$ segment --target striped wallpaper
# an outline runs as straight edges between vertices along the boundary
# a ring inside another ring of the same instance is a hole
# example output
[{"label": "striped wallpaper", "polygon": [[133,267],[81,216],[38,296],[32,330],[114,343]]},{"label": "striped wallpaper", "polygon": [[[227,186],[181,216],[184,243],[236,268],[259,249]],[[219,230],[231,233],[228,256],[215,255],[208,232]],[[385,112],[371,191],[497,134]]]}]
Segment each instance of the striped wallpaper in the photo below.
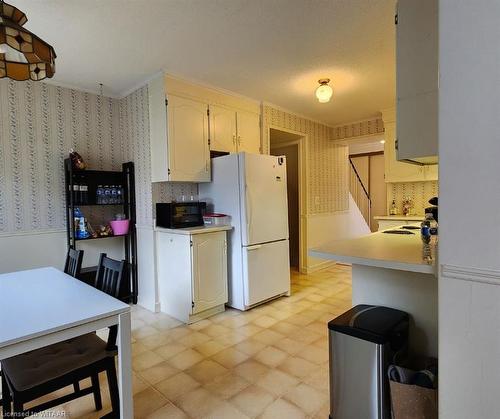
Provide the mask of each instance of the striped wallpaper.
[{"label": "striped wallpaper", "polygon": [[124,158],[119,128],[118,101],[112,99],[38,82],[17,82],[4,79],[0,81],[0,233],[65,228],[64,193],[64,178],[63,161],[67,156],[71,148],[80,151],[91,168],[110,170],[119,168]]},{"label": "striped wallpaper", "polygon": [[307,176],[308,214],[326,214],[349,209],[348,168],[347,147],[337,145],[331,140],[332,132],[330,127],[285,111],[266,105],[263,110],[263,153],[269,153],[269,127],[287,129],[304,134],[307,138],[308,171]]},{"label": "striped wallpaper", "polygon": [[[105,170],[120,170],[123,161],[134,161],[136,170],[137,224],[152,226],[153,212],[153,189],[150,179],[149,116],[147,87],[140,88],[128,96],[119,100],[56,86],[41,82],[19,82],[3,79],[0,83],[0,234],[61,229],[65,229],[64,192],[64,175],[63,162],[72,147],[78,151],[92,169]],[[183,183],[172,185],[166,183],[155,185],[155,202],[179,195],[197,193],[196,185]]]}]

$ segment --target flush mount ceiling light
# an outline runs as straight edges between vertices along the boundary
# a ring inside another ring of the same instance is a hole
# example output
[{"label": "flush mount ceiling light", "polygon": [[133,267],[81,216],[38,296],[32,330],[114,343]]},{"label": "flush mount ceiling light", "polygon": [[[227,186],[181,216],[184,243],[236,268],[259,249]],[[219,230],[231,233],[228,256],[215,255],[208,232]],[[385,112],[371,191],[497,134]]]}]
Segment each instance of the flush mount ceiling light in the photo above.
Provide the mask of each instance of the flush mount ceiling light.
[{"label": "flush mount ceiling light", "polygon": [[27,21],[27,17],[23,12],[11,5],[0,0],[0,78],[6,77],[16,80],[21,81],[30,79],[36,81],[41,80],[47,77],[51,78],[55,72],[55,61],[56,55],[53,47],[23,27]]},{"label": "flush mount ceiling light", "polygon": [[320,85],[319,85],[315,93],[317,98],[320,103],[325,103],[329,102],[333,94],[333,88],[327,84],[331,81],[327,78],[324,79],[317,80]]}]

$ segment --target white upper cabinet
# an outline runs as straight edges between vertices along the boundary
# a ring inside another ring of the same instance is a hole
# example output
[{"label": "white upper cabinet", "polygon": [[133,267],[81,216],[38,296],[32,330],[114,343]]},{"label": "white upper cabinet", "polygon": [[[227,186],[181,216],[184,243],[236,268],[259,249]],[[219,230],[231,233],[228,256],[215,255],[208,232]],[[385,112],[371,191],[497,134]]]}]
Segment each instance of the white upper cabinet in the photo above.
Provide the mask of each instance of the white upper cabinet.
[{"label": "white upper cabinet", "polygon": [[233,153],[240,151],[259,153],[261,141],[260,116],[260,106],[258,102],[221,92],[217,90],[198,85],[166,75],[161,74],[148,83],[149,104],[152,182],[172,181],[185,182],[211,182],[210,150]]},{"label": "white upper cabinet", "polygon": [[412,164],[405,162],[398,161],[396,157],[395,141],[396,131],[395,109],[393,108],[382,111],[382,117],[384,124],[384,136],[385,140],[384,149],[385,177],[385,182],[414,182],[425,181],[426,168],[423,166]]},{"label": "white upper cabinet", "polygon": [[208,123],[208,105],[202,101],[174,95],[168,95],[168,101],[165,93],[164,76],[160,75],[148,84],[150,127],[152,182],[172,181],[193,182],[207,182],[211,181],[210,170],[210,157]]},{"label": "white upper cabinet", "polygon": [[260,151],[261,140],[260,142],[260,115],[255,113],[243,111],[237,111],[237,139],[238,151],[258,154]]},{"label": "white upper cabinet", "polygon": [[210,150],[234,153],[242,151],[252,153],[260,153],[260,115],[256,113],[240,110],[218,105],[210,105]]},{"label": "white upper cabinet", "polygon": [[437,163],[438,145],[438,0],[398,0],[396,15],[396,62],[397,118],[396,147],[398,160],[410,160],[423,163]]},{"label": "white upper cabinet", "polygon": [[233,153],[237,151],[237,147],[236,143],[237,139],[236,113],[233,109],[216,105],[212,105],[210,108],[210,148],[213,150]]},{"label": "white upper cabinet", "polygon": [[199,182],[207,182],[211,180],[210,173],[210,154],[208,130],[208,107],[206,103],[173,95],[168,95],[167,116],[167,120],[169,152],[169,181],[176,181]]}]

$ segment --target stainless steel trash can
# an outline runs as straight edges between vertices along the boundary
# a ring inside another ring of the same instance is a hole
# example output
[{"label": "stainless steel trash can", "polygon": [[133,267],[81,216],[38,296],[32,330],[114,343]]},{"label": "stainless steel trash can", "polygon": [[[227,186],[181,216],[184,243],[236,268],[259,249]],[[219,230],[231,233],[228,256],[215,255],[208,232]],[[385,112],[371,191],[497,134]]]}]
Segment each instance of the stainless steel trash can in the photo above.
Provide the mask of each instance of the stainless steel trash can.
[{"label": "stainless steel trash can", "polygon": [[388,366],[395,361],[399,362],[406,356],[408,343],[408,329],[409,317],[407,313],[386,307],[366,305],[358,305],[333,320],[329,322],[330,382],[330,419],[390,419],[391,415],[390,409],[389,386],[387,375]]}]

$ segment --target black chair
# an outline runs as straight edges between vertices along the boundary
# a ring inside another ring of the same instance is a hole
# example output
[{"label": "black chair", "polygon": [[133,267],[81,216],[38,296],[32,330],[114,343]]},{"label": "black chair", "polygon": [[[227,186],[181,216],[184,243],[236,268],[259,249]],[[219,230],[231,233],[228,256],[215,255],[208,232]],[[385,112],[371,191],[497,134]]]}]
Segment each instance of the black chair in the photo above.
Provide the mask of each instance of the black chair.
[{"label": "black chair", "polygon": [[82,250],[77,250],[69,248],[66,259],[64,270],[65,273],[72,276],[76,278],[80,273],[81,268],[83,259],[84,251]]},{"label": "black chair", "polygon": [[[93,333],[85,335],[10,358],[3,360],[2,365],[3,417],[25,417],[86,395],[93,393],[96,411],[102,409],[102,404],[98,374],[105,371],[107,375],[112,407],[112,412],[104,417],[119,418],[119,394],[115,364],[117,331],[117,325],[110,327],[107,343]],[[125,270],[125,261],[120,262],[106,257],[106,254],[101,254],[95,283],[95,287],[116,298],[119,293]],[[24,404],[57,390],[64,388],[69,385],[73,385],[74,392],[33,407],[25,411]],[[83,389],[79,385],[79,381],[91,378],[91,386]]]}]

